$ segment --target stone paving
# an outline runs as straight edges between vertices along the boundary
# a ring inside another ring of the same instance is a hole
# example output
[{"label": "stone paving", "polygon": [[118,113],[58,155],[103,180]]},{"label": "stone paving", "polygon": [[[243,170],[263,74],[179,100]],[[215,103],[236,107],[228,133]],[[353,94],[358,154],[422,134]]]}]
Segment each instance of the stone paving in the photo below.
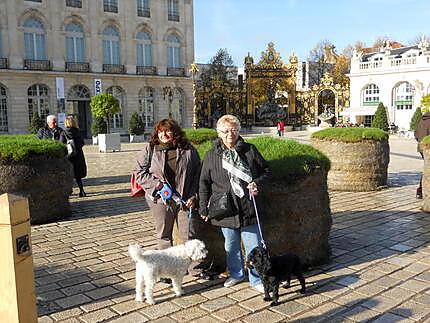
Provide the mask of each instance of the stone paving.
[{"label": "stone paving", "polygon": [[[229,288],[222,287],[223,279],[206,281],[187,276],[184,283],[185,296],[176,297],[168,285],[161,283],[156,284],[156,306],[134,302],[134,265],[127,255],[126,248],[130,242],[138,242],[149,248],[155,246],[153,221],[143,200],[129,197],[129,173],[141,144],[122,144],[122,152],[99,154],[93,146],[84,147],[90,173],[84,183],[88,193],[88,198],[78,198],[76,187],[71,200],[73,213],[70,217],[60,222],[32,227],[32,233],[39,318],[39,322],[144,322],[148,321],[167,322],[185,321],[202,322],[275,322],[281,321],[304,322],[399,322],[430,322],[430,215],[420,211],[420,202],[415,199],[415,189],[423,163],[416,153],[414,141],[392,136],[390,140],[391,154],[389,189],[368,193],[330,192],[333,221],[330,242],[333,254],[331,262],[306,272],[308,292],[305,296],[298,293],[298,282],[293,279],[293,288],[280,290],[280,306],[272,307],[245,283]],[[304,142],[308,142],[308,134],[304,132],[286,134]]]}]

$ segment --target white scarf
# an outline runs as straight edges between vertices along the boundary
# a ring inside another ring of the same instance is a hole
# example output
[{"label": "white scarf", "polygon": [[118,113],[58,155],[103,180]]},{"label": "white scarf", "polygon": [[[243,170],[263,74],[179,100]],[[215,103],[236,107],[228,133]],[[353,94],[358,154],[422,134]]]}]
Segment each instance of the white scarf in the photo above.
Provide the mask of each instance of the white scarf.
[{"label": "white scarf", "polygon": [[239,156],[235,149],[227,149],[223,151],[222,160],[222,167],[227,170],[230,178],[230,182],[232,189],[236,196],[241,198],[244,196],[244,192],[239,180],[242,180],[247,183],[252,182],[252,176],[251,171],[249,167]]}]

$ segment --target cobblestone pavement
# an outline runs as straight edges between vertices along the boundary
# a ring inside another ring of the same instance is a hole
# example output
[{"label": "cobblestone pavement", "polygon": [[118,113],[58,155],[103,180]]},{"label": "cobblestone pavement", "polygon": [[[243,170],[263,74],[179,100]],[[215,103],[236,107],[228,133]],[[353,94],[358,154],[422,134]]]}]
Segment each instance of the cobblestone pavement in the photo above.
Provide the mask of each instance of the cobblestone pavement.
[{"label": "cobblestone pavement", "polygon": [[[262,297],[243,283],[230,288],[223,287],[221,279],[208,282],[187,276],[184,283],[185,296],[175,297],[170,287],[162,282],[156,285],[156,306],[134,302],[134,267],[126,251],[128,244],[136,241],[150,248],[155,244],[152,218],[142,200],[129,198],[129,173],[141,144],[123,144],[123,152],[99,154],[93,146],[84,147],[89,169],[85,184],[88,194],[88,198],[78,198],[76,187],[71,200],[73,213],[70,217],[60,222],[32,227],[32,233],[39,318],[39,322],[141,322],[150,321],[167,322],[184,321],[207,322],[227,321],[262,322],[290,321],[295,322],[360,322],[364,321],[385,322],[430,322],[430,215],[420,211],[420,203],[413,197],[423,161],[418,158],[413,141],[395,137],[390,139],[391,155],[389,189],[370,193],[330,192],[333,221],[330,241],[333,255],[330,263],[307,272],[308,294],[298,294],[298,282],[293,280],[293,288],[281,290],[279,306],[269,307]],[[301,132],[287,135],[305,143],[308,139],[308,134]]]}]

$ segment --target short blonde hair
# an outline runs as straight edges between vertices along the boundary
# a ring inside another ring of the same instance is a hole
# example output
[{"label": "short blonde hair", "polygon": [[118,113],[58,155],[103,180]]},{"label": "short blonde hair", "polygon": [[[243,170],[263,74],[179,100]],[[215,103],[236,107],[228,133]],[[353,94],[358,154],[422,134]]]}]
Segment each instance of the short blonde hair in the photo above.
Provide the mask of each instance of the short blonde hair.
[{"label": "short blonde hair", "polygon": [[227,125],[234,125],[235,128],[240,132],[241,126],[239,119],[235,116],[226,114],[228,115],[224,115],[219,119],[218,120],[216,126],[217,130],[222,130],[220,129]]},{"label": "short blonde hair", "polygon": [[68,128],[78,128],[77,123],[73,117],[74,116],[68,116],[67,118],[66,116],[65,123],[65,127]]}]

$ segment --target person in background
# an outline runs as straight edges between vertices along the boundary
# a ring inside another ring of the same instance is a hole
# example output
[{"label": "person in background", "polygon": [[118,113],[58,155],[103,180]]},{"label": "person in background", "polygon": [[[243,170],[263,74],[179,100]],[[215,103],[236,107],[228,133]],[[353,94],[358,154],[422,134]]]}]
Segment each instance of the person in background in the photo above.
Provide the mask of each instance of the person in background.
[{"label": "person in background", "polygon": [[[263,189],[263,184],[270,177],[271,173],[267,163],[253,144],[246,143],[239,135],[240,127],[240,122],[234,115],[224,115],[217,122],[218,139],[214,142],[214,146],[206,155],[201,169],[199,188],[199,210],[202,218],[207,222],[209,212],[208,207],[211,197],[224,192],[230,192],[237,211],[220,219],[211,219],[210,223],[221,228],[225,240],[224,245],[227,258],[227,267],[230,277],[225,281],[224,286],[229,287],[245,280],[244,259],[241,250],[241,240],[244,246],[247,257],[252,249],[260,244],[261,238],[257,222],[257,217],[250,194],[255,196],[260,217],[262,216],[261,207],[263,202],[259,194]],[[249,271],[249,280],[251,287],[261,293],[265,292],[260,278],[254,269]]]},{"label": "person in background", "polygon": [[[189,239],[189,210],[197,207],[197,198],[200,167],[200,159],[196,150],[186,138],[185,134],[176,121],[169,119],[163,119],[155,124],[154,129],[149,142],[138,155],[134,172],[137,182],[145,190],[145,197],[150,208],[154,219],[156,230],[158,249],[165,249],[173,246],[173,227],[176,222],[182,244]],[[167,200],[162,199],[160,190],[167,184],[179,196],[180,200],[171,198]],[[162,278],[161,282],[170,283],[170,279]]]},{"label": "person in background", "polygon": [[74,177],[79,188],[79,197],[85,197],[86,195],[83,187],[82,178],[85,178],[87,174],[87,168],[85,159],[82,147],[84,146],[84,142],[82,138],[76,122],[72,116],[68,116],[65,120],[65,125],[66,129],[62,132],[59,139],[62,143],[66,144],[68,140],[73,139],[75,146],[76,150],[76,154],[74,156],[68,157],[69,161],[72,163],[74,172]]},{"label": "person in background", "polygon": [[[420,144],[421,140],[426,136],[430,134],[430,113],[428,109],[422,109],[423,114],[422,118],[418,124],[416,129],[414,133],[415,138],[417,141],[417,150],[420,154],[424,160],[424,156]],[[422,186],[422,173],[421,175],[419,185],[417,189],[416,190],[416,198],[418,199],[422,199],[423,197]]]},{"label": "person in background", "polygon": [[278,120],[277,127],[277,132],[279,137],[280,137],[284,135],[285,126],[284,121],[280,120],[279,122]]},{"label": "person in background", "polygon": [[59,128],[57,123],[57,119],[55,115],[48,115],[46,119],[46,125],[38,130],[38,131],[37,135],[39,139],[45,139],[60,140],[60,138],[63,132],[63,129]]}]

